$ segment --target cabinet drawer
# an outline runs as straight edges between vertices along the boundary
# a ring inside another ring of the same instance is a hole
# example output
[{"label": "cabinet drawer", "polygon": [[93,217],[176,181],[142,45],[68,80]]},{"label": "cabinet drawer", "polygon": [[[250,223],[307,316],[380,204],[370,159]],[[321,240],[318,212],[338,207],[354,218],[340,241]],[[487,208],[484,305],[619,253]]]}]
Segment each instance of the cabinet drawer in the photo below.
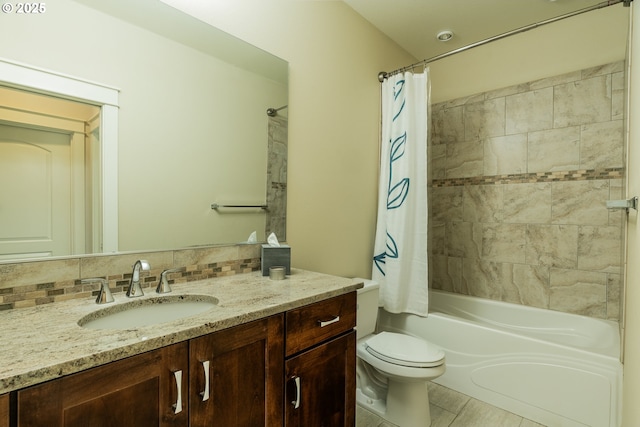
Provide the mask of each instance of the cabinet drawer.
[{"label": "cabinet drawer", "polygon": [[287,356],[291,355],[354,328],[356,321],[356,291],[286,312],[286,334],[285,343]]}]

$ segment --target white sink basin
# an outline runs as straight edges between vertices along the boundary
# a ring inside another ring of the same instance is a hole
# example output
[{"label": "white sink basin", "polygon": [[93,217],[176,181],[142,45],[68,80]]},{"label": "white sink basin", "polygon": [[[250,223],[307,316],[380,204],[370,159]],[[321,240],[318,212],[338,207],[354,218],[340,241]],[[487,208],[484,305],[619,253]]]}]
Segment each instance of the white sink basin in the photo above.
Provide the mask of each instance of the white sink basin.
[{"label": "white sink basin", "polygon": [[136,329],[140,327],[170,322],[199,314],[214,308],[218,303],[218,298],[204,295],[169,295],[132,301],[122,304],[110,306],[86,315],[78,321],[79,326],[91,329]]}]

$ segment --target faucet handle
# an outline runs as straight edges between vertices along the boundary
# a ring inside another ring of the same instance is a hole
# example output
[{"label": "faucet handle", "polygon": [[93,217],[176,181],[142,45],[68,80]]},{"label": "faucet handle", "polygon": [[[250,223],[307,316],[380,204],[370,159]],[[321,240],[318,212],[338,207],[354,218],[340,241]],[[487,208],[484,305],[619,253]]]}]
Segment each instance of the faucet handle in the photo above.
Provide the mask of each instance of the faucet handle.
[{"label": "faucet handle", "polygon": [[96,304],[104,304],[114,302],[114,298],[112,294],[108,284],[108,280],[103,278],[88,278],[86,279],[82,279],[81,283],[85,284],[92,283],[100,283],[101,285],[96,300],[95,299]]},{"label": "faucet handle", "polygon": [[168,282],[167,276],[169,273],[178,272],[182,270],[181,268],[175,268],[173,269],[169,269],[162,271],[158,285],[156,289],[156,293],[162,294],[164,293],[168,293],[172,290],[169,283]]}]

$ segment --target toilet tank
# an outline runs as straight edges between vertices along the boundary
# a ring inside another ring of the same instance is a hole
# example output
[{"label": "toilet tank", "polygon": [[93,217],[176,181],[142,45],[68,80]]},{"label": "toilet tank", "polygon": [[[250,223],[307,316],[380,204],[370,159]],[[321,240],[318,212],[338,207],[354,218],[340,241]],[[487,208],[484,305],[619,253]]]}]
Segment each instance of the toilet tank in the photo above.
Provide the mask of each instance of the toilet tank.
[{"label": "toilet tank", "polygon": [[379,302],[379,284],[374,281],[363,279],[357,279],[364,282],[364,287],[357,290],[357,313],[356,324],[357,340],[375,332]]}]

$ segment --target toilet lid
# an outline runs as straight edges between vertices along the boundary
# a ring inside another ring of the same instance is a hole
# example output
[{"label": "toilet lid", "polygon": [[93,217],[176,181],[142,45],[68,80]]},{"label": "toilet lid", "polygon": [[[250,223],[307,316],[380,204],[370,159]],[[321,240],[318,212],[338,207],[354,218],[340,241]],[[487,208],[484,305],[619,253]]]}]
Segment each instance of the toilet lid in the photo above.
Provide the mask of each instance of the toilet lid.
[{"label": "toilet lid", "polygon": [[421,339],[402,334],[389,332],[382,332],[366,340],[366,348],[368,352],[381,359],[390,363],[404,366],[417,367],[433,367],[442,365],[445,355],[444,351]]}]

